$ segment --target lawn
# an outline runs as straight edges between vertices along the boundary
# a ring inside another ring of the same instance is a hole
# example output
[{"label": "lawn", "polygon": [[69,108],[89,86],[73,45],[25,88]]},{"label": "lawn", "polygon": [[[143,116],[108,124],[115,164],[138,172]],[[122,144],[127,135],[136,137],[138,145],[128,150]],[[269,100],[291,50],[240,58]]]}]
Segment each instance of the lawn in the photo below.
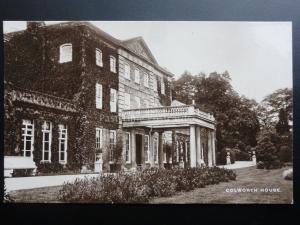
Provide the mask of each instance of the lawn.
[{"label": "lawn", "polygon": [[[179,203],[188,204],[198,203],[225,204],[239,204],[244,203],[251,204],[255,203],[262,204],[291,204],[293,197],[293,183],[294,182],[282,179],[282,173],[286,168],[271,170],[265,170],[257,169],[254,167],[248,167],[250,168],[236,169],[237,176],[236,181],[225,183],[221,183],[217,185],[212,185],[208,186],[188,192],[184,192],[178,193],[174,196],[166,198],[157,198],[152,200],[151,203],[168,203],[175,204]],[[248,188],[250,189],[257,188],[257,192],[226,192],[226,189],[235,190],[238,188]],[[280,192],[262,192],[259,190],[265,188],[279,188]]]},{"label": "lawn", "polygon": [[[293,182],[282,179],[282,172],[285,168],[274,170],[260,170],[253,167],[248,168],[237,169],[237,180],[226,183],[221,183],[217,185],[211,185],[188,192],[181,192],[171,197],[161,198],[156,198],[151,200],[150,203],[207,203],[223,204],[248,203],[258,203],[262,204],[266,203],[277,204],[283,203],[290,204],[293,197]],[[61,202],[56,198],[61,186],[56,186],[54,187],[49,187],[15,191],[10,192],[10,195],[14,198],[16,202],[36,202],[43,203],[50,202],[52,203]],[[226,189],[233,190],[239,188],[257,188],[258,192],[244,193],[226,192]],[[259,191],[262,188],[279,188],[280,192],[267,193]]]}]

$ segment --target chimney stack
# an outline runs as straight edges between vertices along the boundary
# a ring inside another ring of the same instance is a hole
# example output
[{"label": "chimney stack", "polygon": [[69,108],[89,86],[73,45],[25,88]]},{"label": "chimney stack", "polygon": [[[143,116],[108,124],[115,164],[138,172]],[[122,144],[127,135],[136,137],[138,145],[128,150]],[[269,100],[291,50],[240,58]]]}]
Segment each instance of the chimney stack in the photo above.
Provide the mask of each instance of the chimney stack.
[{"label": "chimney stack", "polygon": [[41,27],[45,26],[45,22],[43,21],[27,21],[27,30],[30,31],[35,31],[40,27]]}]

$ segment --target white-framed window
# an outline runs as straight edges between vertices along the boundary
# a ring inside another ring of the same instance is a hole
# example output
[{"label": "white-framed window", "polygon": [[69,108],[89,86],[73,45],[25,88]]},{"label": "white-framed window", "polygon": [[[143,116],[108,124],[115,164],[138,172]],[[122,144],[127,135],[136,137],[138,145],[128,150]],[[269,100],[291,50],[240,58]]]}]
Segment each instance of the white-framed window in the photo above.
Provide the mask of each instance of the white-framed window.
[{"label": "white-framed window", "polygon": [[33,157],[33,155],[32,153],[34,148],[33,143],[34,145],[34,124],[33,120],[23,120],[22,123],[22,141],[21,152],[23,157]]},{"label": "white-framed window", "polygon": [[102,149],[102,143],[103,145],[102,140],[102,136],[103,138],[102,134],[103,132],[101,131],[104,131],[100,128],[96,128],[96,149]]},{"label": "white-framed window", "polygon": [[67,162],[67,144],[68,140],[67,133],[67,129],[66,125],[60,124],[58,125],[59,129],[59,162],[62,164],[66,164]]},{"label": "white-framed window", "polygon": [[158,139],[156,136],[153,140],[153,147],[154,159],[155,163],[158,163]]},{"label": "white-framed window", "polygon": [[149,87],[149,77],[148,73],[144,73],[144,85],[145,87]]},{"label": "white-framed window", "polygon": [[165,85],[164,80],[165,79],[161,78],[161,94],[165,94]]},{"label": "white-framed window", "polygon": [[189,141],[187,141],[185,142],[186,154],[186,162],[190,161],[189,160],[188,158],[189,146]]},{"label": "white-framed window", "polygon": [[110,71],[116,73],[116,58],[112,56],[110,56]]},{"label": "white-framed window", "polygon": [[42,161],[49,162],[51,162],[51,151],[52,133],[52,126],[51,122],[44,121],[43,125],[42,126],[42,132],[43,136],[42,145]]},{"label": "white-framed window", "polygon": [[141,108],[141,104],[140,97],[136,96],[135,95],[136,108]]},{"label": "white-framed window", "polygon": [[131,102],[130,99],[130,94],[128,93],[124,93],[124,109],[130,109]]},{"label": "white-framed window", "polygon": [[144,146],[145,158],[145,162],[148,163],[150,162],[150,152],[149,139],[149,135],[145,135],[144,138]]},{"label": "white-framed window", "polygon": [[72,61],[72,44],[70,43],[65,43],[67,44],[63,44],[60,46],[59,57],[59,63],[63,63],[67,62]]},{"label": "white-framed window", "polygon": [[102,85],[98,83],[96,83],[96,108],[98,109],[102,109]]},{"label": "white-framed window", "polygon": [[103,66],[102,51],[99,49],[97,47],[95,51],[96,65],[102,67]]},{"label": "white-framed window", "polygon": [[153,90],[157,92],[158,90],[157,83],[157,79],[155,75],[153,75]]},{"label": "white-framed window", "polygon": [[149,102],[146,98],[144,101],[145,108],[149,108],[150,106]]},{"label": "white-framed window", "polygon": [[130,137],[131,137],[129,132],[126,132],[125,135],[125,159],[126,163],[131,163],[131,142]]},{"label": "white-framed window", "polygon": [[140,83],[140,73],[139,69],[136,68],[134,71],[134,79],[135,83],[141,84]]},{"label": "white-framed window", "polygon": [[110,162],[113,162],[114,160],[114,152],[116,144],[116,130],[110,130],[110,140],[109,138],[110,143],[109,141],[110,147]]},{"label": "white-framed window", "polygon": [[130,68],[129,64],[125,63],[124,68],[124,77],[129,80],[130,80]]},{"label": "white-framed window", "polygon": [[111,88],[110,91],[110,111],[112,112],[116,112],[117,110],[117,92],[116,90]]}]

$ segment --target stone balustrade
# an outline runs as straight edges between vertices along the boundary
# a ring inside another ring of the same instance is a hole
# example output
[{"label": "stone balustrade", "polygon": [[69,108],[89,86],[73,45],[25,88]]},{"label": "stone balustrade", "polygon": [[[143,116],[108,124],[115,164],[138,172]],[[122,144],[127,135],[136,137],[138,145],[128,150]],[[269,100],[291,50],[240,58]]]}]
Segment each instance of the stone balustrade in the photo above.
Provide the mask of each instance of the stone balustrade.
[{"label": "stone balustrade", "polygon": [[206,113],[201,111],[193,105],[185,105],[183,106],[173,106],[159,107],[149,108],[137,109],[123,110],[122,113],[122,121],[135,120],[160,119],[164,119],[182,117],[195,117],[206,120],[212,122],[216,121],[212,114]]}]

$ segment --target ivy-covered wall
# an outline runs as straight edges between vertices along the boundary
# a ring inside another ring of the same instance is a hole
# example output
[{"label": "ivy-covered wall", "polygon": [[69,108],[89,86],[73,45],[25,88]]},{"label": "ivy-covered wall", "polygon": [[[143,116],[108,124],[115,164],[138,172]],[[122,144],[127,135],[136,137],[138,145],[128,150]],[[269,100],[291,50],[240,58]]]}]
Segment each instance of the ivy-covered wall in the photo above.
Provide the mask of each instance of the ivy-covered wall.
[{"label": "ivy-covered wall", "polygon": [[[104,139],[105,142],[109,141],[109,130],[116,130],[118,127],[118,118],[117,113],[110,113],[110,88],[118,89],[118,73],[114,73],[110,72],[110,63],[109,58],[111,54],[117,59],[117,52],[115,46],[102,38],[93,30],[82,24],[71,23],[63,25],[53,25],[39,28],[35,30],[26,30],[15,34],[11,36],[9,41],[5,42],[4,48],[5,56],[5,81],[7,85],[8,81],[12,86],[40,92],[63,98],[70,99],[76,107],[77,111],[74,115],[65,115],[64,112],[48,108],[25,104],[21,102],[12,102],[9,98],[8,92],[5,99],[6,103],[5,154],[7,155],[17,153],[14,139],[21,137],[19,132],[21,128],[22,119],[30,118],[34,119],[37,124],[35,146],[37,150],[41,148],[41,133],[38,128],[44,119],[47,119],[53,123],[53,134],[56,132],[58,122],[67,122],[70,139],[68,149],[75,153],[68,156],[68,165],[74,163],[77,165],[88,165],[92,170],[95,158],[95,133],[96,127],[102,128],[107,131]],[[66,43],[72,43],[72,62],[59,63],[59,46]],[[103,109],[96,109],[95,102],[95,86],[96,82],[101,83],[103,88]],[[103,67],[96,66],[95,49],[97,48],[101,49],[103,57]],[[55,146],[58,145],[53,142],[53,164],[56,160],[56,151]],[[39,151],[35,151],[35,158],[39,162]],[[47,167],[39,164],[39,168]],[[4,89],[10,89],[6,84]],[[52,139],[57,139],[54,134]]]}]

